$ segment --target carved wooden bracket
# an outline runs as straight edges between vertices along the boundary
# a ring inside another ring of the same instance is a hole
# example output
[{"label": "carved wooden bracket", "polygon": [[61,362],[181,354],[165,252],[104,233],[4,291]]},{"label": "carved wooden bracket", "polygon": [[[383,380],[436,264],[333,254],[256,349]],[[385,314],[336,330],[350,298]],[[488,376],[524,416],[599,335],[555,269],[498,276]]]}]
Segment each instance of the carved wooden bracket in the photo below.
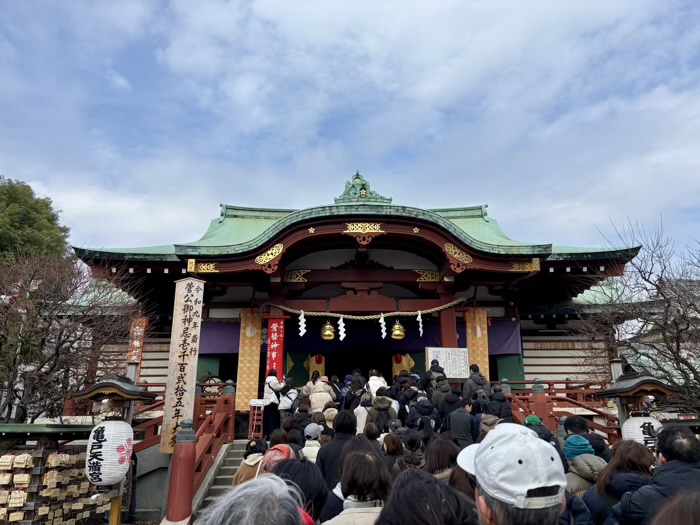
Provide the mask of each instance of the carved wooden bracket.
[{"label": "carved wooden bracket", "polygon": [[444,251],[450,263],[450,267],[457,275],[467,269],[469,263],[473,262],[473,258],[468,254],[451,243],[446,243],[444,246]]}]

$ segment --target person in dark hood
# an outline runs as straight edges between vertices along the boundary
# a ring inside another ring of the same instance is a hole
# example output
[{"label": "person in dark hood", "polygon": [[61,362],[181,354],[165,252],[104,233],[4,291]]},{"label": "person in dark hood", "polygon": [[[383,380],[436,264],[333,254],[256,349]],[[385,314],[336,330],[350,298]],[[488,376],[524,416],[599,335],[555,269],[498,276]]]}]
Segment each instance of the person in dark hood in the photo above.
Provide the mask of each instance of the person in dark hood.
[{"label": "person in dark hood", "polygon": [[493,386],[493,391],[487,412],[489,414],[495,415],[504,422],[511,423],[513,422],[512,415],[512,410],[510,402],[502,391],[501,385],[497,384]]},{"label": "person in dark hood", "polygon": [[397,459],[391,471],[393,480],[404,470],[413,469],[423,469],[425,465],[425,447],[418,431],[413,429],[408,429],[403,437],[404,448],[402,456]]},{"label": "person in dark hood", "polygon": [[613,506],[620,501],[624,493],[636,490],[650,482],[651,478],[651,468],[655,459],[653,454],[646,446],[631,440],[622,440],[614,445],[612,451],[612,459],[605,469],[601,472],[596,483],[584,494],[583,501],[590,510],[596,525],[602,525],[610,522]]},{"label": "person in dark hood", "polygon": [[446,377],[444,376],[438,376],[434,385],[434,387],[431,387],[431,393],[430,398],[431,402],[435,407],[439,407],[444,400],[447,395],[451,393],[451,387]]},{"label": "person in dark hood", "polygon": [[700,491],[700,442],[689,427],[677,425],[668,425],[658,434],[657,447],[660,466],[655,469],[650,483],[633,492],[624,494],[620,502],[613,507],[614,515],[622,525],[647,525],[652,522],[659,511],[672,497],[682,492]]},{"label": "person in dark hood", "polygon": [[424,378],[419,383],[419,388],[427,393],[429,399],[431,399],[433,392],[437,387],[437,382],[440,377],[445,377],[444,367],[441,367],[438,360],[432,359],[430,369],[426,373]]},{"label": "person in dark hood", "polygon": [[490,397],[491,393],[491,386],[488,379],[480,373],[478,365],[472,364],[470,367],[471,375],[466,381],[463,388],[463,399],[472,399],[472,396],[479,390],[483,390],[486,397]]},{"label": "person in dark hood", "polygon": [[479,434],[479,427],[476,422],[476,418],[469,413],[469,406],[466,400],[461,400],[458,408],[450,413],[448,417],[447,430],[454,434],[458,441],[461,449],[465,448],[470,445],[476,442]]},{"label": "person in dark hood", "polygon": [[421,417],[426,416],[430,417],[433,421],[433,428],[440,428],[441,424],[441,420],[437,410],[425,396],[419,396],[415,405],[410,410],[407,418],[406,425],[409,428],[416,428]]},{"label": "person in dark hood", "polygon": [[460,407],[461,395],[460,397],[461,391],[458,389],[452,389],[450,393],[447,394],[441,403],[437,405],[438,411],[442,421],[442,425],[441,430],[443,431],[447,430],[447,421],[450,413]]}]

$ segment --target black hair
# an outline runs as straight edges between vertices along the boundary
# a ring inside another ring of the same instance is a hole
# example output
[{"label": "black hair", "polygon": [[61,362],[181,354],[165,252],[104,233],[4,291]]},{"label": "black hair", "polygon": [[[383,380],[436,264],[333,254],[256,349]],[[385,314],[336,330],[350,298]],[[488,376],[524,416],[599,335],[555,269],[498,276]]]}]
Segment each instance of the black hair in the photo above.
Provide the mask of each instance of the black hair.
[{"label": "black hair", "polygon": [[389,430],[391,432],[397,432],[395,431],[400,428],[404,425],[403,424],[400,419],[391,419],[388,424]]},{"label": "black hair", "polygon": [[367,422],[365,426],[363,434],[370,440],[375,440],[379,438],[380,434],[379,427],[378,429],[377,425],[371,422]]},{"label": "black hair", "polygon": [[271,369],[268,373],[268,376],[266,377],[277,376],[277,371],[275,369]]},{"label": "black hair", "polygon": [[403,451],[403,444],[400,438],[394,434],[389,434],[384,437],[384,441],[383,445],[386,455],[389,456],[393,455],[398,456],[402,455]]},{"label": "black hair", "polygon": [[304,446],[304,437],[300,429],[294,428],[288,432],[289,443],[298,445],[302,447]]},{"label": "black hair", "polygon": [[343,433],[348,433],[354,435],[356,431],[357,423],[357,419],[353,412],[346,410],[340,410],[333,420],[333,427],[336,432]]},{"label": "black hair", "polygon": [[389,396],[389,391],[388,389],[384,387],[380,387],[376,392],[376,396],[380,396],[387,397]]},{"label": "black hair", "polygon": [[436,435],[433,428],[434,420],[427,416],[423,416],[419,419],[417,428],[420,434],[422,440],[426,447],[436,438]]},{"label": "black hair", "polygon": [[320,520],[320,515],[327,499],[328,491],[325,480],[318,467],[313,463],[305,459],[295,459],[282,461],[275,466],[274,474],[285,480],[291,485],[295,485],[299,488],[305,499],[305,509],[310,516],[316,521]]},{"label": "black hair", "polygon": [[375,369],[371,369],[370,371],[369,369],[369,374],[367,374],[371,377],[375,376],[379,376],[380,375],[378,371]]},{"label": "black hair", "polygon": [[375,525],[405,525],[409,523],[418,523],[436,525],[469,525],[478,523],[476,514],[464,495],[459,494],[446,484],[439,481],[432,475],[420,469],[409,469],[400,473],[394,481],[389,495]]},{"label": "black hair", "polygon": [[570,432],[574,434],[584,434],[588,432],[588,421],[584,418],[580,416],[571,416],[566,418],[564,422],[564,427],[565,431]]},{"label": "black hair", "polygon": [[414,451],[418,450],[423,448],[423,442],[420,434],[417,430],[413,429],[409,429],[403,434],[402,438],[404,445],[407,450]]},{"label": "black hair", "polygon": [[494,384],[492,388],[492,393],[502,392],[502,386],[499,384]]},{"label": "black hair", "polygon": [[282,426],[282,429],[289,433],[291,431],[295,429],[300,430],[301,430],[299,422],[296,418],[292,417],[288,417],[285,421]]},{"label": "black hair", "polygon": [[470,366],[470,370],[475,373],[479,373],[480,371],[479,366],[476,364],[471,364]]},{"label": "black hair", "polygon": [[425,471],[432,474],[452,468],[455,466],[460,449],[456,444],[449,440],[445,439],[435,439],[430,443],[425,452]]},{"label": "black hair", "polygon": [[267,442],[263,439],[259,438],[255,438],[248,441],[244,453],[244,458],[246,458],[252,454],[260,453],[263,454],[268,450]]},{"label": "black hair", "polygon": [[383,501],[387,498],[391,482],[391,478],[386,464],[378,454],[366,451],[351,452],[346,458],[341,479],[341,490],[344,497],[353,496],[360,501]]},{"label": "black hair", "polygon": [[451,442],[458,446],[459,447],[461,447],[460,443],[458,439],[453,432],[449,431],[444,431],[437,435],[438,439],[446,440]]},{"label": "black hair", "polygon": [[351,454],[355,452],[368,452],[379,455],[374,445],[363,435],[357,435],[343,446],[338,463],[339,474],[342,478],[343,471],[346,458]]},{"label": "black hair", "polygon": [[658,435],[657,442],[657,449],[664,457],[666,461],[679,460],[688,463],[694,463],[700,461],[700,442],[692,431],[687,427],[676,425],[670,425],[663,428]]},{"label": "black hair", "polygon": [[310,381],[314,383],[322,376],[318,370],[314,370],[312,373]]},{"label": "black hair", "polygon": [[270,441],[269,445],[271,449],[274,445],[282,444],[288,444],[289,440],[288,433],[284,430],[279,428],[272,431],[270,437]]}]

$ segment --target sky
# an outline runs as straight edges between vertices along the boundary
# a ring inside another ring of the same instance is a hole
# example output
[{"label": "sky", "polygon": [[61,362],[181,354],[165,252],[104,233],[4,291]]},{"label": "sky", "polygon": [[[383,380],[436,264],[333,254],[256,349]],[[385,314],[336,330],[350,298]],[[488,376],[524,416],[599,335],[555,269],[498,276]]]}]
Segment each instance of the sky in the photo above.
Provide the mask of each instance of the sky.
[{"label": "sky", "polygon": [[301,208],[331,203],[358,169],[380,194],[393,197],[394,203],[428,209],[489,204],[489,213],[514,240],[578,246],[599,246],[615,241],[613,231],[632,220],[652,229],[660,225],[682,245],[700,237],[700,5],[695,1],[416,1],[252,0],[248,1],[31,1],[3,3],[0,19],[0,175],[30,183],[39,195],[52,198],[71,234],[71,244],[84,247],[130,247],[188,242],[200,238],[222,203],[252,207]]}]

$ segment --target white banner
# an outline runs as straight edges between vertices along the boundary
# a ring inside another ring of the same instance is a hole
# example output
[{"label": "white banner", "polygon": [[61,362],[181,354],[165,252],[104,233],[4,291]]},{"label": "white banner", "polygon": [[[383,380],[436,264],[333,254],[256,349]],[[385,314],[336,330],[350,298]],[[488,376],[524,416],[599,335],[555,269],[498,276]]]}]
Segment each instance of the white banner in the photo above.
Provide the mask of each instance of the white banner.
[{"label": "white banner", "polygon": [[440,365],[445,370],[445,374],[448,379],[465,379],[469,377],[469,356],[467,348],[453,348],[431,347],[426,347],[426,369],[430,369],[431,360],[438,360]]}]

